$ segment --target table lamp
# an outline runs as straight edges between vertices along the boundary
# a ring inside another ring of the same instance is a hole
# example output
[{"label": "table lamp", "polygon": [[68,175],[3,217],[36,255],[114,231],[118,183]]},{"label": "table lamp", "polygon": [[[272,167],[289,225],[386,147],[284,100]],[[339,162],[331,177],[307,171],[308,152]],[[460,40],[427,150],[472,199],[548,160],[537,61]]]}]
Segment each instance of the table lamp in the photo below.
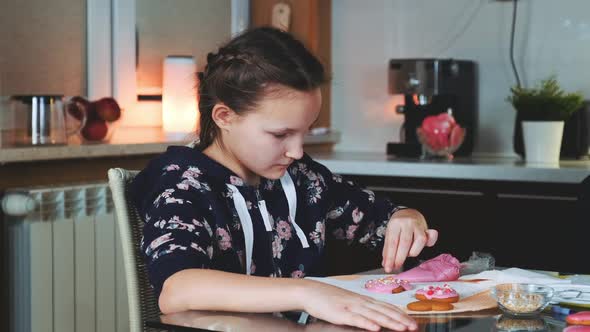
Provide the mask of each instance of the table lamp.
[{"label": "table lamp", "polygon": [[198,113],[196,67],[195,59],[191,56],[167,56],[164,61],[163,70],[162,109],[162,125],[165,136],[169,139],[180,140],[187,139],[188,135],[195,132],[198,124]]}]

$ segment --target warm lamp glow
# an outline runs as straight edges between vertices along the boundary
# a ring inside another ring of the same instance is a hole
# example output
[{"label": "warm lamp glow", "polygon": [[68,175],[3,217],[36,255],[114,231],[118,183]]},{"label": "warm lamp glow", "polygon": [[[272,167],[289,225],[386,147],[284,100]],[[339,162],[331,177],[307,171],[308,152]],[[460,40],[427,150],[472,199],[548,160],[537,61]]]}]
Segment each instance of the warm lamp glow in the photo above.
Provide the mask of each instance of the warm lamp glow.
[{"label": "warm lamp glow", "polygon": [[169,56],[164,60],[163,75],[162,104],[162,127],[167,137],[179,139],[185,139],[187,135],[194,132],[197,127],[198,115],[198,111],[196,73],[196,64],[193,57],[189,56]]}]

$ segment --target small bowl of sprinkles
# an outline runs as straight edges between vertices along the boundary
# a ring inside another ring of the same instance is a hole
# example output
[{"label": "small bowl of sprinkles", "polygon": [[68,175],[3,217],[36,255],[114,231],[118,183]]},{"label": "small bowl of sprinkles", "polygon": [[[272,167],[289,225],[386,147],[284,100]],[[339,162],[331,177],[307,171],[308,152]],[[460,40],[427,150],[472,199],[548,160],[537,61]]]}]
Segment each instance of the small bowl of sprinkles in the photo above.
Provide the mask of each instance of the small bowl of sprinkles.
[{"label": "small bowl of sprinkles", "polygon": [[500,309],[506,313],[515,316],[531,316],[540,313],[549,303],[553,295],[554,291],[551,287],[536,284],[516,283],[508,283],[504,284],[500,284],[491,289],[491,294],[496,300]]}]

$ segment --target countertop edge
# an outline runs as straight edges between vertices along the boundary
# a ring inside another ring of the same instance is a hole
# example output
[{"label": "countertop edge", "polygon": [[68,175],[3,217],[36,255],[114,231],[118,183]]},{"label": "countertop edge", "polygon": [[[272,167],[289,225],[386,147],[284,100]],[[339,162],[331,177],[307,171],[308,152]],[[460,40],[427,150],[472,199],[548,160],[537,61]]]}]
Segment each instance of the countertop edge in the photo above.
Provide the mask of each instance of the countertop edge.
[{"label": "countertop edge", "polygon": [[[332,157],[328,154],[311,155],[314,159],[335,173],[348,175],[369,176],[389,176],[450,179],[494,181],[507,181],[530,182],[575,184],[581,183],[586,177],[590,176],[590,161],[569,161],[564,163],[558,168],[552,168],[545,165],[526,165],[517,158],[487,158],[480,160],[472,158],[477,161],[472,163],[438,162],[432,162],[416,160],[386,160],[386,157],[376,157],[371,160],[371,154],[358,154],[350,153],[351,157],[347,161],[344,153],[337,153]],[[360,155],[364,158],[352,158]]]},{"label": "countertop edge", "polygon": [[[85,159],[143,155],[154,154],[158,154],[164,152],[168,146],[175,145],[184,145],[189,143],[189,140],[185,141],[174,141],[125,143],[83,144],[56,146],[5,148],[0,148],[0,165],[13,163],[43,161],[75,159]],[[340,132],[331,132],[325,135],[307,136],[304,141],[305,145],[337,143],[340,139]]]}]

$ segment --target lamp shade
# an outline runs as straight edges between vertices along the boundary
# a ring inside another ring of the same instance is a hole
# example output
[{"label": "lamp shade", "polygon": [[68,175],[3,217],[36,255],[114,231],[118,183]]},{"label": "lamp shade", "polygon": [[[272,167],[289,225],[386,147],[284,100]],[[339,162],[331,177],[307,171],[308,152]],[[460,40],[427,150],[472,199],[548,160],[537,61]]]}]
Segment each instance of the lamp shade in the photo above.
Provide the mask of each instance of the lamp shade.
[{"label": "lamp shade", "polygon": [[162,109],[162,125],[164,133],[168,138],[183,139],[197,128],[198,116],[197,85],[195,76],[196,70],[196,64],[193,56],[167,56],[164,61],[163,70]]}]

